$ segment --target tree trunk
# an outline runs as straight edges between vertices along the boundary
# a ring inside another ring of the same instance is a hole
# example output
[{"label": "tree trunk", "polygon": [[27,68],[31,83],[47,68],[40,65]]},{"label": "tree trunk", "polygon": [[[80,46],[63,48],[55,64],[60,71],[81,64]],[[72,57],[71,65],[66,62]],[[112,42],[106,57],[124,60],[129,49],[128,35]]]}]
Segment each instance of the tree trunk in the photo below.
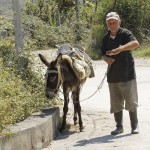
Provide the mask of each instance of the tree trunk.
[{"label": "tree trunk", "polygon": [[98,0],[95,0],[95,12],[97,12],[97,10]]},{"label": "tree trunk", "polygon": [[78,23],[79,21],[79,0],[76,0],[76,17]]},{"label": "tree trunk", "polygon": [[111,11],[115,11],[115,7],[116,7],[117,0],[114,0],[114,3],[113,3]]}]

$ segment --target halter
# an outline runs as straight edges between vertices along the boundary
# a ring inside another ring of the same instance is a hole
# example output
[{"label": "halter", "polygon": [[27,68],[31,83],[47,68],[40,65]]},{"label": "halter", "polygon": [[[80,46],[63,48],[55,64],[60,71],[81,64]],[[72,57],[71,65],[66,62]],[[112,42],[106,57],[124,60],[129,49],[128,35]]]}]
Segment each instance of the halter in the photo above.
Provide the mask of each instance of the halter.
[{"label": "halter", "polygon": [[[56,87],[55,91],[59,89],[60,84],[64,83],[63,82],[63,78],[62,78],[60,66],[59,67],[58,65],[57,70],[47,70],[46,75],[46,84],[44,85],[47,85],[47,80],[49,72],[50,73],[54,73],[58,74],[57,86]],[[46,88],[45,87],[45,89],[46,89]]]}]

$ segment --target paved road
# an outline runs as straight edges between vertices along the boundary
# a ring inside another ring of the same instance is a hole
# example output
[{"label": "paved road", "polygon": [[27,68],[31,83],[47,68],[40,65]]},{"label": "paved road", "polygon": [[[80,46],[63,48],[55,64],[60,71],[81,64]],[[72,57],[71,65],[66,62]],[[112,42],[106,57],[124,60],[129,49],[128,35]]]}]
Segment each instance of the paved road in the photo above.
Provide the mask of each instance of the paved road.
[{"label": "paved road", "polygon": [[[140,135],[130,135],[131,130],[130,125],[128,112],[124,110],[124,133],[117,136],[110,135],[110,133],[115,127],[115,123],[113,117],[113,115],[109,113],[109,106],[110,108],[109,99],[109,94],[106,79],[103,86],[101,90],[88,100],[81,103],[82,111],[82,115],[83,121],[85,128],[85,132],[79,132],[78,127],[73,125],[72,112],[73,108],[71,102],[69,107],[70,107],[67,120],[69,129],[62,134],[59,134],[55,140],[51,142],[49,146],[42,150],[81,150],[121,150],[119,149],[126,150],[150,150],[150,109],[150,76],[149,78],[150,70],[150,60],[144,59],[135,59],[136,67],[138,88],[139,94],[139,102],[138,115],[139,119]],[[91,95],[97,88],[103,77],[106,70],[106,64],[102,61],[96,61],[95,64],[95,69],[96,77],[91,79],[87,80],[83,88],[81,95],[81,100]]]}]

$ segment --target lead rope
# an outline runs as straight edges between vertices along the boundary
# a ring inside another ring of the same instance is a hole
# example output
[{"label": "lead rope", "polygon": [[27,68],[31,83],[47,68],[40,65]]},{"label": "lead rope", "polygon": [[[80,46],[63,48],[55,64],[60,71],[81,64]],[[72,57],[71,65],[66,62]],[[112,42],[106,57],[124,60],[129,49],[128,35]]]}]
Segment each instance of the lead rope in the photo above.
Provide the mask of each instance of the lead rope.
[{"label": "lead rope", "polygon": [[86,98],[81,100],[80,102],[81,102],[85,101],[89,99],[93,96],[99,91],[100,93],[100,90],[103,86],[105,79],[110,68],[110,65],[109,65],[107,70],[104,75],[104,76],[97,89],[93,94]]},{"label": "lead rope", "polygon": [[[93,96],[99,91],[101,90],[99,89],[101,89],[103,85],[108,72],[111,66],[112,65],[108,65],[107,71],[106,71],[102,80],[96,91],[90,96],[80,101],[81,102],[85,101],[89,99]],[[68,119],[67,117],[67,122],[73,117],[74,113],[72,113]],[[74,103],[73,102],[70,102],[70,103]],[[72,104],[71,109],[73,106]],[[76,103],[78,102],[74,102],[75,103]]]},{"label": "lead rope", "polygon": [[[99,91],[100,93],[100,89],[101,89],[103,85],[108,72],[110,69],[111,65],[108,65],[107,71],[105,72],[104,76],[97,89],[93,94],[86,98],[79,101],[81,102],[85,101],[89,99],[93,96]],[[64,93],[60,90],[60,91],[62,94]],[[73,103],[77,103],[79,102],[75,102]],[[74,102],[69,102],[72,103]]]}]

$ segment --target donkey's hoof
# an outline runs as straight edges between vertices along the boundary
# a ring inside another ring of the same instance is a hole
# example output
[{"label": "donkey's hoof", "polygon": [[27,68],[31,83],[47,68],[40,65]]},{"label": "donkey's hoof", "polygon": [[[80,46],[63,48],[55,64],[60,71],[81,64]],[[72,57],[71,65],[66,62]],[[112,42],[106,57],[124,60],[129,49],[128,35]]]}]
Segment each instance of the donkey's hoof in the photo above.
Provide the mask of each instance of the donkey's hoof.
[{"label": "donkey's hoof", "polygon": [[84,131],[84,127],[82,126],[79,128],[81,133],[82,132]]}]

